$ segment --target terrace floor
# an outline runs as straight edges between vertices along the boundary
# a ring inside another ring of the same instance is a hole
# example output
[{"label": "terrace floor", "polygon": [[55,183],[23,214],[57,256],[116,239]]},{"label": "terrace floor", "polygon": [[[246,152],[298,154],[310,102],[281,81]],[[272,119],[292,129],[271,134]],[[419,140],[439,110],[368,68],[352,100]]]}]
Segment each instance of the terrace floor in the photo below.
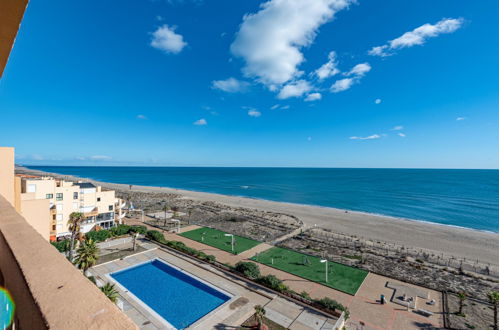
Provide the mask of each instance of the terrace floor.
[{"label": "terrace floor", "polygon": [[[355,295],[353,296],[274,268],[258,263],[262,275],[274,275],[280,279],[294,291],[298,292],[307,291],[311,297],[319,299],[324,297],[328,297],[337,301],[350,309],[350,318],[346,325],[348,329],[418,329],[432,327],[443,327],[442,306],[442,298],[440,292],[423,288],[376,274],[369,273]],[[167,240],[174,240],[183,242],[188,246],[215,256],[217,261],[234,265],[240,261],[247,261],[258,252],[262,252],[273,246],[263,243],[238,255],[235,255],[189,239],[180,235],[165,232],[164,235]],[[433,312],[433,316],[425,317],[390,301],[395,290],[386,287],[387,282],[395,283],[428,291],[428,301],[433,299],[437,302],[431,306],[426,304],[426,300],[418,298],[416,308],[421,308]],[[181,229],[181,233],[201,227],[193,225]],[[383,305],[379,303],[381,293],[386,297],[387,303]],[[142,224],[132,222],[129,224]]]},{"label": "terrace floor", "polygon": [[[189,329],[224,329],[239,326],[253,314],[255,305],[261,305],[265,307],[267,318],[291,329],[330,329],[335,324],[336,320],[290,301],[279,297],[265,290],[248,289],[246,282],[231,278],[207,264],[191,260],[168,252],[151,243],[141,244],[147,251],[142,252],[96,266],[88,271],[96,277],[99,285],[108,281],[107,274],[121,270],[146,261],[158,258],[171,264],[208,282],[213,285],[234,295],[231,300],[189,327]],[[121,309],[142,329],[164,329],[164,323],[154,315],[138,301],[123,290],[116,287],[120,295]]]}]

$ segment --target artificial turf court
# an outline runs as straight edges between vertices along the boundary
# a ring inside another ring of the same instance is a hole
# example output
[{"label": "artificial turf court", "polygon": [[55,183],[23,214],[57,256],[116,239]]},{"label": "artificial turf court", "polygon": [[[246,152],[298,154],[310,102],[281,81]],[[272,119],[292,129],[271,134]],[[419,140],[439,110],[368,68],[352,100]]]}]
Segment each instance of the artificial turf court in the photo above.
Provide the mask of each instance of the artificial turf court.
[{"label": "artificial turf court", "polygon": [[325,264],[320,262],[320,258],[304,254],[283,248],[274,247],[258,254],[251,259],[258,262],[278,269],[306,279],[338,290],[349,294],[354,295],[360,287],[368,273],[367,271],[333,262],[328,262],[328,282],[325,281]]},{"label": "artificial turf court", "polygon": [[[225,232],[210,228],[204,227],[185,232],[180,234],[182,236],[201,243],[232,253],[231,242],[231,237],[225,236]],[[238,254],[250,249],[260,244],[260,242],[250,239],[235,235],[234,236],[235,243],[234,246],[234,253]]]}]

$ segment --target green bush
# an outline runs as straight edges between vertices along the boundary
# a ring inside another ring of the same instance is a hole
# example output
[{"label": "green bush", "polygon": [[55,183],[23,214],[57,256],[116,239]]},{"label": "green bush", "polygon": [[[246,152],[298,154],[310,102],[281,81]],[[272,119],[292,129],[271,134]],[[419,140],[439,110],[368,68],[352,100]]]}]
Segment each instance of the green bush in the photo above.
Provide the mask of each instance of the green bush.
[{"label": "green bush", "polygon": [[242,274],[248,278],[253,280],[259,278],[260,276],[260,270],[257,264],[250,262],[243,262],[241,261],[237,263],[235,268],[238,272]]},{"label": "green bush", "polygon": [[146,232],[146,237],[152,240],[160,243],[167,244],[167,242],[164,237],[163,234],[156,230],[150,230]]},{"label": "green bush", "polygon": [[275,290],[279,292],[285,292],[289,290],[289,288],[279,279],[273,275],[266,275],[268,276],[264,276],[257,279],[257,282],[263,285]]},{"label": "green bush", "polygon": [[207,261],[211,263],[214,263],[216,261],[216,257],[213,255],[207,255],[205,259]]},{"label": "green bush", "polygon": [[95,242],[100,242],[104,241],[111,236],[111,233],[107,230],[101,230],[99,231],[91,231],[85,234],[86,239],[88,240],[90,239],[94,241]]},{"label": "green bush", "polygon": [[129,234],[130,233],[134,232],[132,233],[146,234],[147,230],[147,228],[146,226],[138,225],[133,225],[135,226],[131,226],[129,230]]},{"label": "green bush", "polygon": [[345,313],[345,320],[349,318],[349,310],[344,306],[340,303],[334,300],[327,297],[323,297],[325,298],[315,300],[316,303],[325,308],[333,311],[337,311],[337,310]]},{"label": "green bush", "polygon": [[112,236],[122,236],[128,234],[130,230],[131,226],[120,224],[120,225],[113,227],[110,230]]},{"label": "green bush", "polygon": [[70,240],[62,240],[64,241],[51,242],[52,245],[60,252],[66,252],[70,250]]}]

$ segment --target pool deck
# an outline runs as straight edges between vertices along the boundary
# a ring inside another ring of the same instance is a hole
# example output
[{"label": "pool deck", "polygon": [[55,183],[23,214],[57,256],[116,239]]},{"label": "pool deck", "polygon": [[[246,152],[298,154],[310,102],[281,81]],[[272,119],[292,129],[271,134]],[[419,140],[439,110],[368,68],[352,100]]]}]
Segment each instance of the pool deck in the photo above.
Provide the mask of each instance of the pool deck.
[{"label": "pool deck", "polygon": [[[267,318],[291,329],[331,329],[337,320],[273,294],[266,290],[249,287],[248,282],[229,276],[208,264],[200,262],[166,251],[151,243],[140,243],[149,250],[143,252],[96,266],[90,269],[90,273],[95,276],[99,285],[109,280],[108,274],[157,258],[165,261],[233,295],[233,298],[189,327],[189,329],[221,329],[238,327],[254,313],[254,306],[261,305],[265,307]],[[119,293],[122,309],[141,329],[165,329],[165,322],[146,306],[120,287],[115,286]]]},{"label": "pool deck", "polygon": [[[326,296],[339,302],[350,309],[350,318],[347,323],[347,328],[357,329],[421,329],[421,326],[443,328],[442,303],[442,296],[440,292],[395,280],[378,274],[369,273],[354,297],[350,295],[314,282],[309,281],[291,274],[262,264],[258,264],[262,275],[272,274],[284,281],[284,283],[297,292],[307,291],[312,298],[322,298]],[[263,243],[238,255],[232,254],[172,233],[164,232],[165,239],[180,241],[191,247],[215,256],[219,262],[235,265],[238,261],[246,261],[257,252],[261,252],[273,246]],[[425,317],[390,301],[395,291],[385,286],[389,282],[428,291],[428,299],[417,298],[416,306],[434,313],[431,317]],[[199,228],[196,224],[181,228],[181,232]],[[381,293],[386,297],[387,303],[382,306],[379,302]],[[435,299],[435,305],[429,305],[425,302]],[[144,224],[140,222],[132,220],[129,224]]]}]

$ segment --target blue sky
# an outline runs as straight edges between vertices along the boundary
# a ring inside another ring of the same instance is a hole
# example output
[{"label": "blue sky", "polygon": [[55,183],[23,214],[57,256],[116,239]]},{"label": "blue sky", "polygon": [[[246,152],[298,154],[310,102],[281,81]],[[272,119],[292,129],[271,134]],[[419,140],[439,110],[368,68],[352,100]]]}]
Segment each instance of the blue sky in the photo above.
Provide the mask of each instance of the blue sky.
[{"label": "blue sky", "polygon": [[33,1],[29,5],[8,64],[0,82],[1,144],[16,147],[18,164],[78,165],[255,166],[483,168],[499,168],[499,42],[498,2],[442,0],[398,1],[300,0],[244,1],[132,0],[118,3],[113,1]]}]

